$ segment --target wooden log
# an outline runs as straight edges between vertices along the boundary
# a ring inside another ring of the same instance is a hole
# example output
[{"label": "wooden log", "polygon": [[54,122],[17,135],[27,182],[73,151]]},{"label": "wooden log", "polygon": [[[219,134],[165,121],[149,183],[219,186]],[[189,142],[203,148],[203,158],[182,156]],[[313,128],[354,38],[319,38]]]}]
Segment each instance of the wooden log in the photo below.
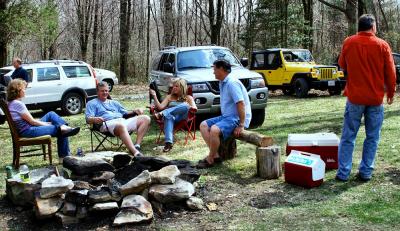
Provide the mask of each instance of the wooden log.
[{"label": "wooden log", "polygon": [[257,146],[258,147],[267,147],[272,145],[273,143],[273,138],[268,136],[264,136],[264,135],[258,133],[245,130],[244,131],[240,133],[240,135],[237,139],[250,143]]},{"label": "wooden log", "polygon": [[234,137],[230,137],[224,141],[221,135],[220,139],[221,141],[218,152],[222,160],[232,159],[236,156],[237,150],[236,140]]},{"label": "wooden log", "polygon": [[281,169],[280,160],[280,150],[279,146],[272,146],[268,147],[257,147],[256,151],[257,171],[258,176],[259,176],[266,179],[276,179],[280,177],[282,173]]}]

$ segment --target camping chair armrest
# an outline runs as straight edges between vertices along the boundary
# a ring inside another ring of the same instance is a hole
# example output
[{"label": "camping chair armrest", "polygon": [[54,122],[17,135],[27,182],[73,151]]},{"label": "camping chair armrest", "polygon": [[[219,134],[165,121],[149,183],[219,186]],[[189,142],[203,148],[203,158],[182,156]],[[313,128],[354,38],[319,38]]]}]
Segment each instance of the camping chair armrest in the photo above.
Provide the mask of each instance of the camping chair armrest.
[{"label": "camping chair armrest", "polygon": [[130,111],[132,112],[125,113],[123,116],[124,119],[126,119],[134,117],[138,115],[135,111]]}]

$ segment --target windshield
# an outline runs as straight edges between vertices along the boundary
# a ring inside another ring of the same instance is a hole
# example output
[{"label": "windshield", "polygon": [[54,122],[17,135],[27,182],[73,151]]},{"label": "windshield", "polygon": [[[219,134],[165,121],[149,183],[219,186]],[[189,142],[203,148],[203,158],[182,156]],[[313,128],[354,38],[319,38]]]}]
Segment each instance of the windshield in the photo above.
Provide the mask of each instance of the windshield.
[{"label": "windshield", "polygon": [[189,69],[202,68],[209,68],[213,66],[213,62],[218,59],[224,59],[230,62],[231,66],[241,66],[237,59],[230,50],[224,49],[203,49],[201,50],[197,50],[185,51],[178,53],[177,62],[178,70],[181,71]]},{"label": "windshield", "polygon": [[306,50],[291,50],[289,51],[283,51],[283,55],[286,62],[312,62],[313,60],[313,58],[310,51]]}]

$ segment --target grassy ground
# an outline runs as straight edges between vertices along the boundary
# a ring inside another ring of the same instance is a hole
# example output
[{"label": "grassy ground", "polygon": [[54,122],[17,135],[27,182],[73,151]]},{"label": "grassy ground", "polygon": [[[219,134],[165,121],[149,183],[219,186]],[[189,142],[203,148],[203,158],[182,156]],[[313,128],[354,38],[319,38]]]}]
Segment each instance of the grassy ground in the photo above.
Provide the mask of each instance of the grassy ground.
[{"label": "grassy ground", "polygon": [[[373,179],[367,183],[360,183],[354,179],[360,158],[365,130],[360,130],[354,155],[352,176],[348,182],[344,183],[334,181],[335,171],[327,171],[323,185],[317,188],[305,189],[284,183],[283,176],[279,179],[266,181],[255,176],[256,172],[255,147],[238,141],[238,157],[209,170],[204,170],[199,182],[198,195],[208,203],[215,203],[218,211],[209,211],[191,212],[179,211],[163,218],[156,218],[150,225],[130,226],[124,228],[171,230],[224,230],[228,229],[243,230],[400,230],[400,157],[399,152],[400,122],[400,97],[397,96],[393,105],[385,107],[385,119]],[[340,135],[345,101],[344,97],[332,97],[321,95],[311,95],[308,99],[280,96],[271,96],[267,108],[266,119],[263,126],[259,127],[255,131],[272,136],[284,152],[288,133],[334,132]],[[40,223],[34,220],[31,211],[27,210],[18,213],[4,198],[0,202],[0,230],[10,229],[14,230],[38,228],[42,230],[60,228],[55,222]],[[182,142],[176,144],[168,156],[170,158],[182,158],[196,161],[204,157],[207,150],[198,132],[198,139],[184,146]],[[79,135],[71,138],[70,144],[73,151],[82,146],[87,153],[90,149],[90,134],[84,123],[83,114],[66,118],[73,125],[78,125],[84,128]],[[0,125],[1,169],[12,162],[12,148],[9,131],[7,125]],[[111,217],[100,220],[88,220],[75,229],[105,230],[110,229]],[[152,127],[142,146],[146,155],[162,155],[159,151],[155,150],[156,128]],[[127,107],[144,107],[147,103],[146,99],[134,101],[121,101]],[[23,159],[31,167],[38,167],[46,165],[40,158]],[[0,181],[0,195],[4,197],[5,186],[4,181]],[[1,170],[0,176],[5,178],[5,171]],[[281,156],[282,164],[286,156]]]}]

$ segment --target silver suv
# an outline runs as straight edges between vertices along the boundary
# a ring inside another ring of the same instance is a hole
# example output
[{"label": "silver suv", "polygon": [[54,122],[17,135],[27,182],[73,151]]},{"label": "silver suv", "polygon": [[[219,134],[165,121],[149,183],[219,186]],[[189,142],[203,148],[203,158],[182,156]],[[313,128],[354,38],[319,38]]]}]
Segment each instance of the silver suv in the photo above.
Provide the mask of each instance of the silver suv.
[{"label": "silver suv", "polygon": [[[88,64],[82,61],[68,60],[45,60],[33,63],[23,64],[22,67],[27,70],[29,79],[25,95],[25,97],[21,100],[27,105],[28,109],[33,109],[54,110],[60,107],[65,114],[72,115],[81,113],[85,105],[85,102],[96,97],[96,88],[97,80],[93,68]],[[3,76],[10,76],[14,70],[14,67],[9,66],[0,69],[10,71]]]},{"label": "silver suv", "polygon": [[193,96],[198,109],[198,114],[215,114],[220,113],[219,81],[215,79],[212,66],[214,61],[218,59],[224,59],[230,62],[232,66],[232,70],[231,75],[239,79],[247,89],[251,104],[252,112],[252,116],[251,127],[261,126],[264,121],[268,94],[268,90],[261,75],[257,73],[244,68],[248,63],[247,59],[238,60],[237,58],[228,48],[216,46],[195,46],[193,47],[183,47],[179,48],[173,47],[168,47],[160,51],[153,61],[150,73],[150,87],[156,91],[159,98],[163,98],[169,92],[172,79],[179,77],[185,79],[192,88]]}]

